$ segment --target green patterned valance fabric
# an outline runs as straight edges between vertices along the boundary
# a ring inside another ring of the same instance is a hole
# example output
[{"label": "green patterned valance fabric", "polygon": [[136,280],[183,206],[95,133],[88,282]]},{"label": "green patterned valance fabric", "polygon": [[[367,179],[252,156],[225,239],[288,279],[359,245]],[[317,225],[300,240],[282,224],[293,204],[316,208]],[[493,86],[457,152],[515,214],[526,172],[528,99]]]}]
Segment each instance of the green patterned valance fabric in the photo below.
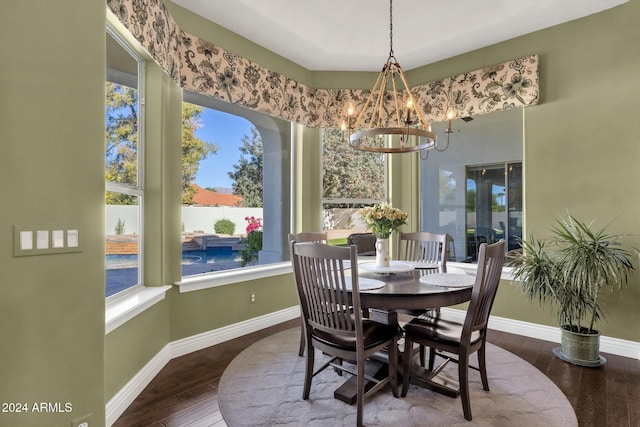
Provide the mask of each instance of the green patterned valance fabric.
[{"label": "green patterned valance fabric", "polygon": [[[181,31],[161,0],[106,0],[109,8],[171,78],[184,88],[276,117],[313,127],[339,127],[347,104],[351,102],[357,107],[365,102],[370,91],[343,89],[315,89],[279,74],[202,39]],[[446,79],[411,87],[427,122],[440,122],[445,120],[447,108],[453,107],[459,117],[471,116],[500,110],[537,104],[539,95],[538,66],[538,55],[532,55],[494,66],[450,77]]]}]

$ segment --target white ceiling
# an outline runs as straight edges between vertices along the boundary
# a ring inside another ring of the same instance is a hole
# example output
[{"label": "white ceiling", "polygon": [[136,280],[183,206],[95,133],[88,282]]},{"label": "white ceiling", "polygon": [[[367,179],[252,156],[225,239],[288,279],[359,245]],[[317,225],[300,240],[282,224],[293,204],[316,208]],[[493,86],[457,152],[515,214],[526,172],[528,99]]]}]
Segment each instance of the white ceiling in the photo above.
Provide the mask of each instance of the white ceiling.
[{"label": "white ceiling", "polygon": [[[196,13],[310,70],[326,70],[379,71],[389,55],[389,0],[172,0],[177,4]],[[611,8],[629,0],[397,0],[393,5],[393,48],[396,59],[407,70],[424,65]]]}]

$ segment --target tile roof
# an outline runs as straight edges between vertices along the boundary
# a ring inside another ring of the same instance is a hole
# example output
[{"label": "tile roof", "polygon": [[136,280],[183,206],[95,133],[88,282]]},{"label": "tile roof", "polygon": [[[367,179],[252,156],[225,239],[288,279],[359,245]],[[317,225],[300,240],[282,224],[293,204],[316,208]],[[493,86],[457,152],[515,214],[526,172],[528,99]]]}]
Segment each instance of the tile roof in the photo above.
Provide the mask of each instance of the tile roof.
[{"label": "tile roof", "polygon": [[233,194],[221,193],[202,188],[196,184],[192,184],[192,187],[196,189],[196,193],[193,197],[194,204],[204,206],[238,206],[242,201],[242,197]]}]

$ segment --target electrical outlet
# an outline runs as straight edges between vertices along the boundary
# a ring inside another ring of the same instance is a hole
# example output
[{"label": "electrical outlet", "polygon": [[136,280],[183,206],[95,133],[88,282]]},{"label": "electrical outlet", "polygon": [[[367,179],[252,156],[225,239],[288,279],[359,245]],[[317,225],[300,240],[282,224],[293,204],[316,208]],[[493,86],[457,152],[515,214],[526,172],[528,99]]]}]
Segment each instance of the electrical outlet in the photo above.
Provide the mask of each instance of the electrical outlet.
[{"label": "electrical outlet", "polygon": [[92,415],[93,414],[88,414],[83,416],[76,419],[72,420],[71,425],[71,427],[90,427],[89,420]]},{"label": "electrical outlet", "polygon": [[252,292],[250,295],[250,303],[252,303],[252,304],[256,302],[256,296],[255,292]]}]

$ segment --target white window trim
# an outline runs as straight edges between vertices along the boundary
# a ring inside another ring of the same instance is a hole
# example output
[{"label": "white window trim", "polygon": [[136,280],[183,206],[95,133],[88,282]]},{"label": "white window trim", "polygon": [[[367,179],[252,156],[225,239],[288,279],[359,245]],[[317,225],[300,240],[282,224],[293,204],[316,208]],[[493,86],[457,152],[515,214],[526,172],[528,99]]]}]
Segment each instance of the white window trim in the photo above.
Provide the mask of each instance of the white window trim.
[{"label": "white window trim", "polygon": [[110,299],[106,302],[105,325],[105,335],[111,332],[147,309],[164,299],[167,291],[172,287],[166,284],[165,286],[141,287],[131,292],[125,293],[124,295]]},{"label": "white window trim", "polygon": [[222,286],[230,285],[235,283],[242,282],[292,273],[292,268],[290,260],[283,262],[275,263],[253,267],[246,267],[237,269],[220,271],[214,273],[210,273],[183,277],[182,279],[174,284],[179,287],[180,293],[190,292]]},{"label": "white window trim", "polygon": [[[461,273],[471,275],[477,275],[477,264],[473,263],[451,262],[446,262],[447,273]],[[513,281],[514,280],[513,271],[513,267],[508,267],[504,266],[502,270],[501,279]]]},{"label": "white window trim", "polygon": [[[179,288],[180,293],[190,292],[222,286],[231,285],[236,283],[292,273],[292,267],[290,261],[276,263],[263,266],[237,269],[184,277],[182,280],[175,283]],[[466,274],[475,275],[477,271],[477,264],[454,262],[447,262],[447,272],[457,272]],[[513,280],[512,268],[508,267],[503,267],[501,278],[505,280]]]},{"label": "white window trim", "polygon": [[[142,290],[144,279],[144,195],[145,184],[144,182],[145,170],[145,88],[146,68],[144,59],[122,35],[122,31],[117,30],[113,22],[108,19],[106,27],[106,32],[117,41],[122,48],[137,61],[138,69],[136,88],[138,99],[138,130],[137,161],[137,176],[135,185],[129,185],[105,180],[105,191],[121,193],[138,197],[138,278],[136,284],[120,292],[120,297],[117,293],[106,298],[107,312],[110,305],[115,304],[122,299],[126,299]],[[108,315],[105,322],[109,323]]]}]

